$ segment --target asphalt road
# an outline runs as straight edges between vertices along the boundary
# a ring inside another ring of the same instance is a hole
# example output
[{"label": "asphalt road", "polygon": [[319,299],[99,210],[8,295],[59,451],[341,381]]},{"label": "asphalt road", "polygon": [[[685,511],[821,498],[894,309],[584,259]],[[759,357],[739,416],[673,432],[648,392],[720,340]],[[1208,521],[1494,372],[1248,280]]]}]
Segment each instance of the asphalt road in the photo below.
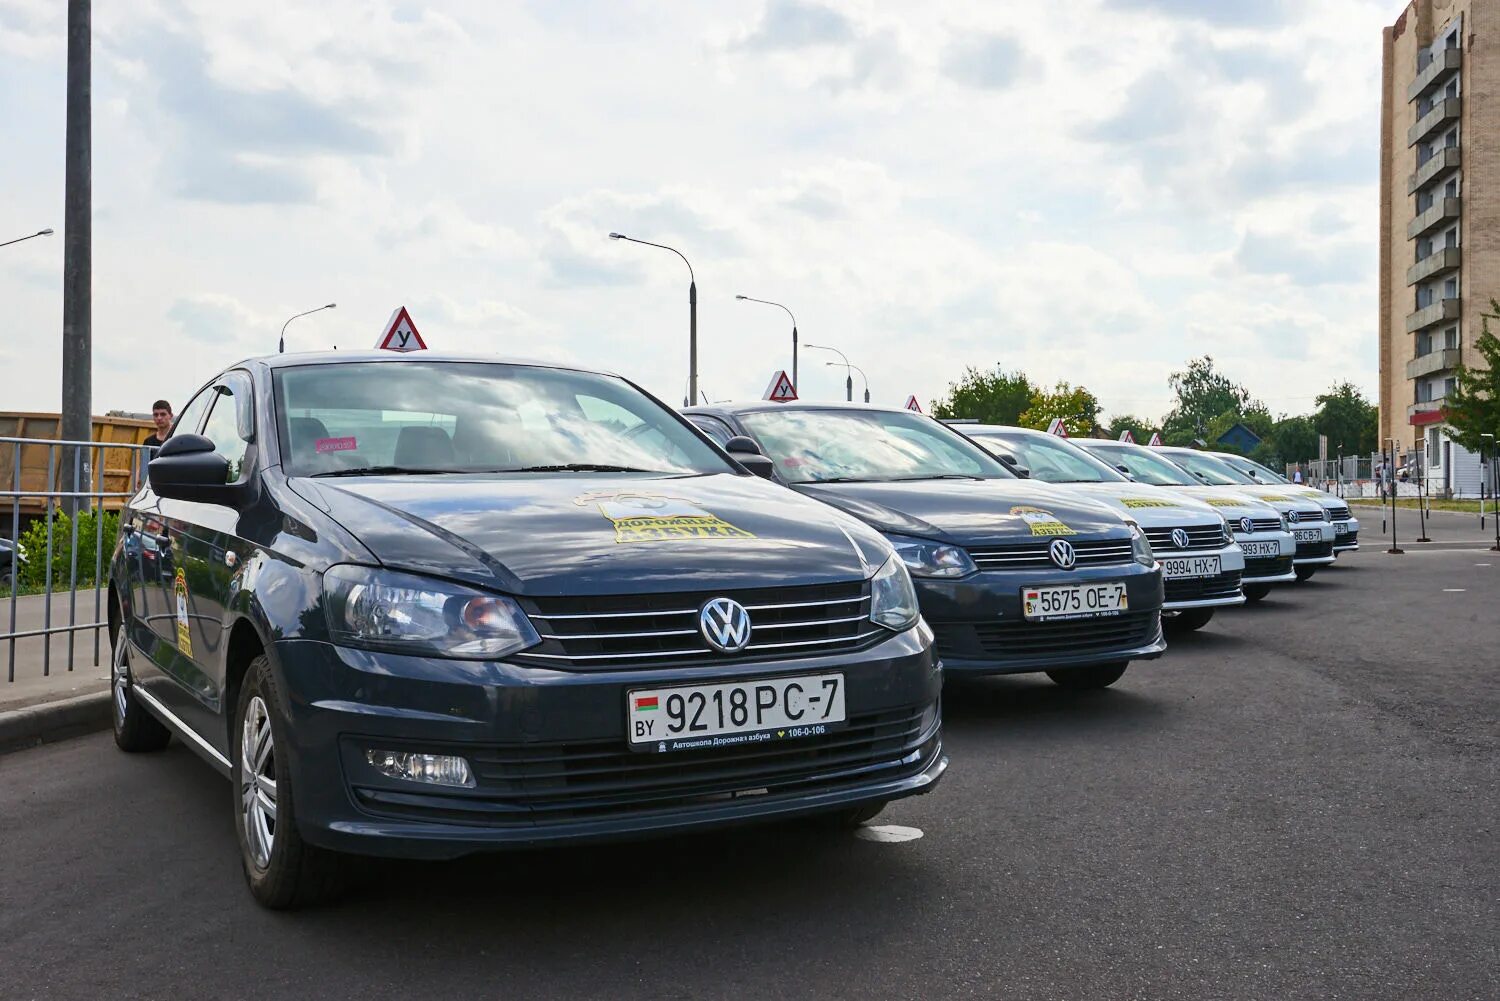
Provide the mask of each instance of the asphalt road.
[{"label": "asphalt road", "polygon": [[1304,586],[1215,621],[1104,693],[1068,694],[1035,677],[951,686],[946,701],[951,772],[934,794],[894,805],[876,822],[921,828],[921,840],[879,844],[790,825],[639,845],[370,867],[364,886],[338,905],[290,915],[258,911],[240,882],[227,785],[184,749],[126,757],[102,734],[0,757],[0,980],[5,998],[817,997],[1200,998],[1500,998],[1500,685],[1500,558],[1454,530],[1440,549],[1387,557],[1377,540]]}]

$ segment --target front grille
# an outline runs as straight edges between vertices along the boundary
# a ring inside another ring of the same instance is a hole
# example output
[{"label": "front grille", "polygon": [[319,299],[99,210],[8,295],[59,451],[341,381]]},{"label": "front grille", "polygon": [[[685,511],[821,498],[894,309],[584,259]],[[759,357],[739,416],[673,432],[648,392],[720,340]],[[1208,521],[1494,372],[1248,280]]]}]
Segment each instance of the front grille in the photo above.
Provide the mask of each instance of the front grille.
[{"label": "front grille", "polygon": [[[883,631],[869,620],[869,588],[865,581],[788,588],[629,595],[540,597],[523,598],[521,603],[544,641],[512,659],[519,661],[584,670],[650,666],[654,661],[681,667],[701,660],[715,663],[845,652],[871,644]],[[751,616],[751,641],[743,651],[730,655],[711,650],[697,626],[701,605],[716,597],[729,597],[743,604]]]},{"label": "front grille", "polygon": [[1194,579],[1164,580],[1165,602],[1194,601],[1236,597],[1239,593],[1241,584],[1241,574],[1238,570],[1211,577]]},{"label": "front grille", "polygon": [[824,735],[728,749],[699,749],[660,753],[623,751],[619,738],[571,743],[513,744],[463,749],[474,771],[475,789],[413,796],[359,786],[354,790],[363,807],[372,812],[423,819],[522,827],[558,822],[596,820],[715,805],[740,795],[771,796],[790,793],[799,795],[894,779],[922,771],[938,749],[935,705],[851,716],[846,726]]},{"label": "front grille", "polygon": [[1327,557],[1333,555],[1333,541],[1321,541],[1319,542],[1301,542],[1297,544],[1295,556],[1300,559]]},{"label": "front grille", "polygon": [[1263,577],[1283,575],[1293,570],[1292,556],[1281,557],[1246,557],[1245,563],[1244,577]]},{"label": "front grille", "polygon": [[[1057,569],[1049,555],[1050,542],[969,549],[969,554],[980,570],[991,571],[1022,569]],[[1133,561],[1132,543],[1129,539],[1070,541],[1075,551],[1075,567],[1126,565]]]},{"label": "front grille", "polygon": [[[1277,518],[1251,518],[1251,533],[1258,533],[1279,531],[1282,527],[1281,520]],[[1237,520],[1230,522],[1237,532],[1242,532],[1242,527]]]},{"label": "front grille", "polygon": [[1323,508],[1319,507],[1318,508],[1300,509],[1295,512],[1297,516],[1295,524],[1303,524],[1311,522],[1321,522],[1327,519]]},{"label": "front grille", "polygon": [[1197,550],[1216,550],[1224,547],[1225,543],[1222,526],[1217,524],[1210,526],[1180,526],[1189,535],[1189,544],[1185,547],[1179,547],[1172,540],[1173,528],[1146,528],[1145,532],[1154,551],[1166,551],[1175,552]]},{"label": "front grille", "polygon": [[1102,618],[1045,622],[985,622],[975,623],[931,622],[939,655],[957,658],[996,660],[1029,660],[1050,655],[1067,656],[1092,653],[1108,654],[1145,646],[1155,641],[1160,631],[1160,614],[1154,610],[1147,612],[1130,612]]},{"label": "front grille", "polygon": [[1350,509],[1345,505],[1340,507],[1335,507],[1325,508],[1330,519],[1336,521],[1345,521],[1351,519],[1351,514]]}]

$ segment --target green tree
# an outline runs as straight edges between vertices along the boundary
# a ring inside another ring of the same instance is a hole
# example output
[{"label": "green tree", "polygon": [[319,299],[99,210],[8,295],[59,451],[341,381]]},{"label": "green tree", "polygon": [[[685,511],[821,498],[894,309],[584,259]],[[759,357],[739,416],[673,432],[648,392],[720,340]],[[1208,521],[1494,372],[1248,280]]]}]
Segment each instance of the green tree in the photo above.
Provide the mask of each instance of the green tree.
[{"label": "green tree", "polygon": [[1054,418],[1063,418],[1071,436],[1093,436],[1099,427],[1098,420],[1102,407],[1096,397],[1082,385],[1075,387],[1064,381],[1057,384],[1052,391],[1033,389],[1030,406],[1019,416],[1019,425],[1045,431]]},{"label": "green tree", "polygon": [[1149,441],[1152,434],[1161,432],[1160,426],[1143,418],[1128,414],[1122,414],[1111,418],[1104,426],[1105,433],[1112,439],[1117,440],[1123,431],[1130,430],[1137,443],[1144,445]]},{"label": "green tree", "polygon": [[1287,463],[1296,463],[1318,458],[1318,432],[1313,417],[1300,415],[1287,417],[1276,423],[1267,447],[1268,457],[1278,461],[1264,463],[1276,468]]},{"label": "green tree", "polygon": [[[1378,407],[1367,400],[1358,389],[1347,381],[1334,384],[1329,390],[1316,398],[1317,409],[1312,418],[1316,433],[1327,436],[1330,455],[1345,454],[1367,454],[1376,450],[1378,433]],[[1316,441],[1313,451],[1309,457],[1316,457]]]},{"label": "green tree", "polygon": [[1215,369],[1211,355],[1191,360],[1185,370],[1172,373],[1168,380],[1178,400],[1163,420],[1163,439],[1169,444],[1190,445],[1200,436],[1210,442],[1209,431],[1212,424],[1228,412],[1238,419],[1252,402],[1248,391]]},{"label": "green tree", "polygon": [[1022,371],[1007,372],[997,366],[990,372],[982,372],[971,366],[958,381],[950,383],[946,397],[931,402],[931,414],[938,419],[973,418],[985,423],[1014,425],[1030,404],[1034,388]]},{"label": "green tree", "polygon": [[1454,430],[1454,439],[1467,449],[1485,454],[1493,443],[1480,435],[1486,433],[1500,436],[1500,340],[1490,331],[1489,320],[1500,314],[1500,303],[1492,298],[1490,302],[1491,314],[1481,314],[1482,328],[1475,347],[1486,362],[1486,368],[1474,368],[1466,364],[1460,365],[1457,374],[1457,389],[1448,396],[1447,419]]},{"label": "green tree", "polygon": [[[77,539],[76,582],[78,586],[92,585],[96,579],[96,563],[107,575],[107,566],[118,532],[118,512],[103,512],[101,527],[99,511],[91,509],[77,514]],[[20,541],[27,554],[26,562],[20,564],[16,575],[19,587],[29,590],[40,590],[47,580],[48,518],[41,518],[34,521],[22,535]],[[74,567],[73,544],[73,521],[66,512],[58,511],[51,516],[52,540],[51,550],[52,584],[55,589],[65,589],[73,578]],[[95,543],[102,537],[102,551]]]}]

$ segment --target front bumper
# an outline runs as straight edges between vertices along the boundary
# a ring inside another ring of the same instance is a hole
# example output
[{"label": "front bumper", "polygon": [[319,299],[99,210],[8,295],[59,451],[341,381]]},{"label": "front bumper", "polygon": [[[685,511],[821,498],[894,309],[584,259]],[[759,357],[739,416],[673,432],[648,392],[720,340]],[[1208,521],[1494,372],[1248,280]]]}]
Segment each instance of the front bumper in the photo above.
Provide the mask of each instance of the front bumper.
[{"label": "front bumper", "polygon": [[1294,566],[1317,565],[1326,565],[1334,562],[1334,540],[1335,536],[1333,524],[1325,522],[1320,524],[1294,526],[1294,530],[1305,530],[1316,527],[1320,532],[1320,541],[1297,541],[1294,562]]},{"label": "front bumper", "polygon": [[[1243,554],[1238,546],[1233,544],[1214,551],[1164,551],[1156,553],[1158,561],[1164,565],[1164,595],[1163,611],[1170,612],[1189,609],[1220,607],[1243,604],[1245,599],[1241,589],[1241,584],[1245,562]],[[1191,559],[1195,557],[1218,557],[1221,572],[1215,576],[1174,578],[1165,575],[1167,560]]]},{"label": "front bumper", "polygon": [[[571,672],[499,662],[461,661],[382,654],[305,640],[277,642],[275,661],[291,743],[288,752],[297,794],[297,821],[302,836],[314,845],[358,854],[437,859],[508,847],[635,838],[822,812],[927,792],[946,771],[939,706],[942,677],[929,629],[922,624],[859,652],[808,658],[611,671]],[[625,730],[628,690],[837,671],[844,675],[847,724],[824,735],[713,749],[655,752],[630,750]],[[472,789],[396,780],[376,772],[363,758],[367,749],[462,755],[476,778]]]},{"label": "front bumper", "polygon": [[[945,674],[1009,674],[1159,657],[1165,649],[1160,623],[1163,594],[1160,570],[1135,564],[1067,570],[1055,569],[984,571],[956,581],[920,577],[916,581],[923,616],[932,626]],[[1099,583],[1122,580],[1126,585],[1128,612],[1112,616],[1032,622],[1024,618],[1021,593],[1027,587]]]},{"label": "front bumper", "polygon": [[1357,518],[1350,517],[1347,521],[1335,522],[1335,535],[1333,545],[1333,552],[1336,553],[1359,550],[1358,535],[1360,526]]},{"label": "front bumper", "polygon": [[1236,532],[1236,540],[1243,548],[1246,544],[1263,543],[1276,543],[1278,556],[1245,556],[1245,566],[1242,584],[1264,584],[1294,582],[1296,577],[1293,565],[1296,548],[1295,538],[1288,531],[1250,533]]}]

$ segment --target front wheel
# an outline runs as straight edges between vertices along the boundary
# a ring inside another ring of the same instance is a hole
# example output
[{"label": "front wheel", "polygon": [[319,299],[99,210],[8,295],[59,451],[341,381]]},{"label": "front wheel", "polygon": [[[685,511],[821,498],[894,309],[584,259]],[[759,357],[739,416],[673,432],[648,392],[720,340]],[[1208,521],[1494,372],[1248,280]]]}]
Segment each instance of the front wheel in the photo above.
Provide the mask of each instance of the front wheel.
[{"label": "front wheel", "polygon": [[1076,690],[1099,689],[1107,687],[1117,681],[1125,672],[1128,666],[1128,661],[1092,666],[1050,670],[1045,673],[1056,684],[1064,688]]},{"label": "front wheel", "polygon": [[236,705],[234,739],[231,743],[236,833],[248,886],[256,901],[270,909],[286,909],[313,903],[333,895],[340,882],[339,856],[303,842],[296,824],[295,793],[286,754],[277,752],[288,745],[288,734],[276,708],[280,703],[275,679],[266,656],[259,656],[249,666]]},{"label": "front wheel", "polygon": [[1269,595],[1271,588],[1269,584],[1249,584],[1243,586],[1243,593],[1248,603],[1256,603],[1262,600]]},{"label": "front wheel", "polygon": [[1300,582],[1306,581],[1313,577],[1319,567],[1315,566],[1299,566],[1294,568],[1297,580]]},{"label": "front wheel", "polygon": [[1184,632],[1195,631],[1204,627],[1214,616],[1214,608],[1197,608],[1183,610],[1169,617],[1163,616],[1163,625],[1169,630],[1175,632]]}]

